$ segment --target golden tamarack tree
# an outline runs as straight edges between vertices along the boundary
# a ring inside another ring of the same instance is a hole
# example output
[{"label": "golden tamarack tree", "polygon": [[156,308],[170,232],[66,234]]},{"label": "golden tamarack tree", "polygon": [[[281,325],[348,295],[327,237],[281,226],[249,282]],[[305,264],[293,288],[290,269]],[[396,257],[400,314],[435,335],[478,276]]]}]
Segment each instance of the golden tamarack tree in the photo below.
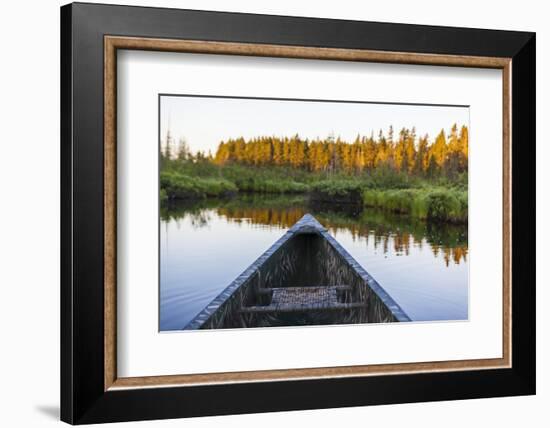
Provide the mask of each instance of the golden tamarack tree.
[{"label": "golden tamarack tree", "polygon": [[317,172],[335,172],[358,173],[382,167],[409,174],[432,176],[443,174],[452,175],[466,171],[468,167],[468,127],[462,126],[459,132],[458,126],[454,123],[447,137],[443,128],[432,142],[428,135],[417,138],[415,128],[410,129],[402,128],[396,139],[391,126],[387,138],[381,131],[376,139],[372,136],[368,137],[358,135],[352,143],[331,136],[325,139],[303,139],[298,136],[288,137],[263,136],[247,140],[241,137],[221,142],[213,158],[214,162],[220,165],[231,163],[259,166],[289,166]]}]

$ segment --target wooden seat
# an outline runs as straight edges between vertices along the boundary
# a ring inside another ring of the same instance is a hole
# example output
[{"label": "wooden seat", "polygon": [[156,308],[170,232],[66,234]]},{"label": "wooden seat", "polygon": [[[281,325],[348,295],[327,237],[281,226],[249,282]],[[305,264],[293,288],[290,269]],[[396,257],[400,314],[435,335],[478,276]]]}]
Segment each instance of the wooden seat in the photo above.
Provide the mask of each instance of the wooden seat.
[{"label": "wooden seat", "polygon": [[255,306],[243,307],[240,311],[249,313],[268,312],[290,312],[351,309],[365,306],[365,303],[343,303],[338,301],[338,291],[349,291],[352,287],[343,285],[345,286],[321,286],[299,287],[288,287],[264,289],[261,293],[271,293],[272,296],[270,304],[265,306]]}]

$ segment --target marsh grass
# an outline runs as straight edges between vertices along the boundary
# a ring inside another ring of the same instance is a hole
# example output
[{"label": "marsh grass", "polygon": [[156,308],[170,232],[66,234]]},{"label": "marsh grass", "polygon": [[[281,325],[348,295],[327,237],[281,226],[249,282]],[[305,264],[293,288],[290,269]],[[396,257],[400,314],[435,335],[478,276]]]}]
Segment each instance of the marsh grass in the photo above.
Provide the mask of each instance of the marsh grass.
[{"label": "marsh grass", "polygon": [[360,181],[356,180],[342,179],[336,179],[334,180],[325,180],[317,182],[311,186],[311,196],[312,201],[341,204],[362,204],[362,198],[361,194],[363,186]]},{"label": "marsh grass", "polygon": [[221,166],[205,161],[180,163],[163,168],[160,178],[161,190],[161,203],[172,200],[201,199],[212,197],[225,197],[237,194],[290,194],[308,196],[311,201],[343,205],[354,205],[378,208],[385,211],[408,215],[418,219],[462,223],[467,222],[468,206],[467,175],[463,175],[452,181],[441,177],[434,181],[383,170],[370,174],[359,175],[314,173],[288,167],[257,167],[232,164]]},{"label": "marsh grass", "polygon": [[362,195],[364,205],[368,207],[374,207],[393,212],[410,215],[410,216],[425,220],[432,220],[453,222],[460,223],[467,222],[468,216],[468,208],[467,191],[450,188],[442,188],[438,187],[432,188],[427,188],[382,190],[370,189],[365,190]]},{"label": "marsh grass", "polygon": [[228,196],[237,192],[237,187],[234,183],[222,178],[209,177],[207,178],[187,176],[174,171],[162,171],[160,177],[161,194],[160,197],[166,200],[177,199],[187,199],[213,197]]}]

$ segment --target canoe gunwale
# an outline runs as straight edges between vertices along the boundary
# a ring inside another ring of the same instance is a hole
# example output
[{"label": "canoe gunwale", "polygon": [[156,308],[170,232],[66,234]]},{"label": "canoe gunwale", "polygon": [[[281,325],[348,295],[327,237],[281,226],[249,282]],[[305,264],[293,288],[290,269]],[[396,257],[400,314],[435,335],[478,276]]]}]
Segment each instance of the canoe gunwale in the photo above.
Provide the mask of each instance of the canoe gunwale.
[{"label": "canoe gunwale", "polygon": [[278,250],[292,238],[300,234],[318,234],[325,239],[344,260],[365,282],[392,314],[397,322],[407,322],[411,320],[397,303],[378,283],[338,242],[311,214],[306,214],[300,219],[293,226],[263,253],[242,273],[233,281],[184,327],[183,330],[198,330],[229,300],[233,297],[240,288],[247,285],[254,276],[260,274],[260,267]]}]

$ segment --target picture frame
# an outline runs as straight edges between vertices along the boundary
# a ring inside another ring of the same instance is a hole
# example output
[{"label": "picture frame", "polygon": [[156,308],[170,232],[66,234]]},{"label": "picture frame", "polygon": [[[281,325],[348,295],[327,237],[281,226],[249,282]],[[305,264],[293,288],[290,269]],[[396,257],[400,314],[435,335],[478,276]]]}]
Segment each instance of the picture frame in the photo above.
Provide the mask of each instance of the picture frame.
[{"label": "picture frame", "polygon": [[[535,37],[533,33],[214,12],[74,3],[61,7],[61,420],[77,424],[351,406],[535,394]],[[503,349],[502,358],[332,367],[323,367],[122,378],[117,375],[117,197],[117,50],[133,50],[243,56],[485,68],[502,70],[502,92],[503,156],[502,161],[503,175],[503,284],[502,331]]]}]

